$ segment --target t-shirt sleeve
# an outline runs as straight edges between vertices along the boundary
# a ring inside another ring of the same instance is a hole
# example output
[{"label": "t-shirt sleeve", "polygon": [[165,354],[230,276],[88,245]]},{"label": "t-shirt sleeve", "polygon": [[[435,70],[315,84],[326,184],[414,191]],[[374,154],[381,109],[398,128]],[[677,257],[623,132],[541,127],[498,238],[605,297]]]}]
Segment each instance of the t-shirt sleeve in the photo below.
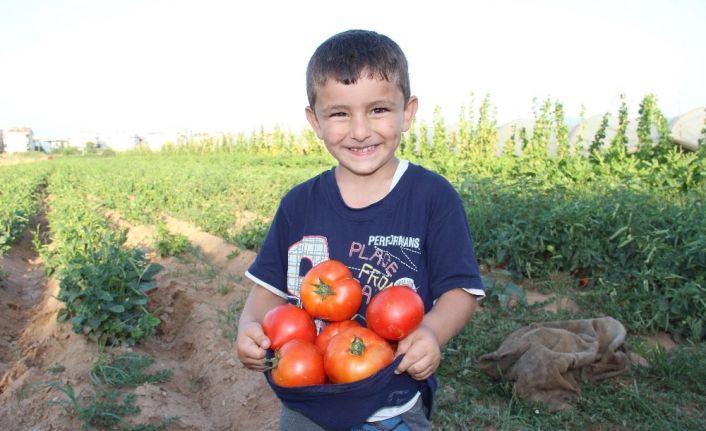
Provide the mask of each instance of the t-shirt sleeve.
[{"label": "t-shirt sleeve", "polygon": [[287,218],[283,200],[280,204],[267,234],[262,247],[253,263],[248,269],[245,275],[257,284],[284,298],[288,298],[287,291],[287,280],[286,276],[287,266],[287,239],[289,236],[289,223]]},{"label": "t-shirt sleeve", "polygon": [[437,196],[431,209],[431,216],[427,239],[428,263],[432,293],[435,300],[447,291],[456,288],[461,288],[477,296],[484,297],[484,289],[475,252],[471,233],[464,207],[459,195],[451,185],[447,184]]}]

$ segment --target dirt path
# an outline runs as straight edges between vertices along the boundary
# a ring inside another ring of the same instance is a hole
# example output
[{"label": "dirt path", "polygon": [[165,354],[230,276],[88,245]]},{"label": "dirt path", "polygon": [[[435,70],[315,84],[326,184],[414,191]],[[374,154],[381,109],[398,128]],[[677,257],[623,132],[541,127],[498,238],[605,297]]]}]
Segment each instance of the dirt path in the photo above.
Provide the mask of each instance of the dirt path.
[{"label": "dirt path", "polygon": [[[43,293],[46,281],[44,277],[43,268],[39,257],[33,248],[31,235],[28,230],[6,256],[0,258],[0,270],[4,273],[0,278],[0,328],[0,376],[3,376],[16,360],[19,352],[19,339],[21,334],[31,317],[30,310],[37,304]],[[44,220],[37,218],[29,225],[46,224]]]},{"label": "dirt path", "polygon": [[[156,276],[157,288],[150,293],[150,308],[162,321],[156,335],[130,350],[156,358],[152,369],[171,369],[174,375],[168,383],[142,385],[134,390],[141,413],[131,423],[159,422],[162,418],[176,416],[178,421],[169,426],[168,430],[208,431],[233,430],[278,430],[279,403],[261,374],[244,369],[237,359],[231,340],[224,335],[224,330],[234,330],[233,320],[228,321],[228,306],[241,300],[249,285],[241,276],[254,257],[254,252],[240,251],[220,238],[201,232],[190,224],[171,219],[165,219],[170,230],[184,234],[203,251],[178,258],[151,258],[165,268]],[[65,399],[65,395],[37,383],[55,381],[74,386],[77,393],[91,390],[88,374],[99,353],[95,344],[72,332],[67,324],[57,325],[56,314],[61,305],[52,296],[58,288],[55,282],[43,280],[41,263],[19,244],[4,261],[25,262],[8,265],[12,270],[1,293],[0,338],[0,431],[57,430],[65,431],[81,429],[81,423],[65,415],[60,407],[48,405],[47,401]],[[128,245],[150,245],[154,237],[154,228],[149,226],[129,226]],[[113,214],[110,218],[121,223],[119,215]],[[24,315],[25,325],[13,323],[22,321]],[[55,374],[51,372],[57,369],[65,370]],[[21,393],[25,398],[18,402]]]}]

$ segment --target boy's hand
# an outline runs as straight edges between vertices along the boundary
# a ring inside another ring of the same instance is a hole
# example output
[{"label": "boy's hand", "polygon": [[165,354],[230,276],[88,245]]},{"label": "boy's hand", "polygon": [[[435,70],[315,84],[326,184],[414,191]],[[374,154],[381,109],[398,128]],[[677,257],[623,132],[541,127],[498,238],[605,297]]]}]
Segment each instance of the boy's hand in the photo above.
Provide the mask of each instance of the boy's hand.
[{"label": "boy's hand", "polygon": [[423,380],[431,376],[439,366],[441,357],[439,341],[433,331],[422,324],[413,332],[399,342],[395,353],[395,357],[405,353],[405,355],[395,371],[396,375],[407,371],[415,380]]},{"label": "boy's hand", "polygon": [[237,339],[237,347],[238,357],[245,367],[257,371],[263,372],[268,368],[265,362],[266,352],[270,345],[270,339],[265,335],[260,323],[256,322],[249,322],[239,329]]},{"label": "boy's hand", "polygon": [[425,316],[420,326],[413,332],[398,343],[396,355],[406,354],[394,372],[399,374],[406,371],[415,379],[420,380],[430,377],[436,370],[440,364],[441,354],[440,349],[454,336],[459,333],[475,311],[477,301],[475,297],[462,289],[456,288],[448,291],[440,296],[433,307]]}]

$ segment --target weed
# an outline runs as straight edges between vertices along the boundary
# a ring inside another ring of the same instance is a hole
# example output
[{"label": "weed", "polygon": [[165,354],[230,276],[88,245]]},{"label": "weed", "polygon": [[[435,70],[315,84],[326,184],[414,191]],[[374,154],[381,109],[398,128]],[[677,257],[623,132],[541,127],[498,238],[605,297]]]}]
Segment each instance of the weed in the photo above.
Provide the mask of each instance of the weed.
[{"label": "weed", "polygon": [[[92,385],[90,390],[82,390],[79,394],[71,383],[56,381],[33,382],[23,385],[17,393],[17,401],[21,402],[39,389],[46,388],[60,392],[64,398],[49,400],[49,404],[61,407],[68,416],[82,422],[84,428],[97,428],[112,431],[156,431],[165,429],[168,425],[173,423],[179,419],[175,417],[164,418],[158,424],[131,424],[127,418],[136,416],[141,411],[136,403],[136,395],[131,392],[124,392],[119,389],[129,386],[136,386],[146,383],[160,383],[168,381],[172,375],[170,369],[149,374],[144,373],[144,369],[153,363],[154,359],[148,356],[127,352],[112,358],[106,354],[102,354],[92,368],[89,374]],[[64,367],[57,364],[48,370],[54,374],[64,371]]]},{"label": "weed", "polygon": [[237,325],[240,314],[244,305],[245,300],[243,296],[241,296],[233,302],[229,304],[226,310],[218,310],[217,315],[218,323],[221,329],[223,336],[233,345],[237,335]]},{"label": "weed", "polygon": [[140,355],[130,352],[126,352],[112,358],[106,355],[101,355],[92,368],[89,374],[91,381],[96,385],[105,385],[116,387],[138,386],[144,383],[162,383],[171,379],[172,375],[172,370],[163,370],[152,373],[145,373],[145,369],[149,367],[154,363],[154,359],[147,355]]},{"label": "weed", "polygon": [[182,234],[173,234],[168,231],[165,223],[161,222],[157,226],[157,232],[154,246],[155,250],[160,257],[180,255],[188,251],[191,245],[187,237]]},{"label": "weed", "polygon": [[222,295],[226,295],[232,291],[232,287],[229,282],[225,280],[221,280],[218,284],[216,291],[220,294]]},{"label": "weed", "polygon": [[523,306],[527,306],[528,302],[523,289],[514,283],[509,281],[506,282],[500,281],[495,278],[488,276],[483,276],[483,282],[486,289],[486,297],[485,301],[494,302],[498,304],[502,307],[508,307],[513,299]]},{"label": "weed", "polygon": [[76,394],[73,385],[66,383],[50,382],[45,385],[64,394],[65,399],[54,399],[47,403],[60,406],[68,416],[76,418],[83,423],[84,428],[90,428],[94,427],[106,430],[117,431],[135,431],[139,430],[146,431],[156,431],[165,429],[168,425],[176,421],[175,417],[165,418],[158,424],[142,424],[132,425],[124,418],[135,416],[140,413],[140,409],[136,404],[136,395],[132,393],[122,394],[118,391],[99,389],[91,393]]},{"label": "weed", "polygon": [[218,277],[221,271],[219,267],[212,262],[211,259],[206,256],[201,248],[197,247],[193,247],[189,252],[178,256],[179,261],[184,264],[189,266],[188,273],[201,279],[207,282],[211,282]]},{"label": "weed", "polygon": [[194,377],[190,379],[189,384],[189,390],[191,393],[202,392],[208,388],[209,382],[207,378],[203,376],[197,376],[199,377]]},{"label": "weed", "polygon": [[47,371],[52,374],[60,374],[65,371],[65,367],[62,365],[57,363],[48,369]]}]

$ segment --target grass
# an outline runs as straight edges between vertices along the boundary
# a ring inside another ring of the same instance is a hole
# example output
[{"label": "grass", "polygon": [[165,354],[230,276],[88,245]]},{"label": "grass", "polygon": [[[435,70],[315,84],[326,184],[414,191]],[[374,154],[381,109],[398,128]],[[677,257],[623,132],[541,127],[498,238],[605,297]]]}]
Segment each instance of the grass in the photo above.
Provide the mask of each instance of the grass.
[{"label": "grass", "polygon": [[500,301],[489,297],[490,301],[483,303],[484,308],[444,350],[442,364],[438,372],[440,388],[437,394],[434,419],[435,430],[474,430],[478,429],[515,430],[703,430],[706,417],[703,407],[706,403],[706,347],[703,343],[683,343],[671,351],[656,347],[643,336],[629,334],[626,344],[629,350],[638,353],[650,363],[649,367],[633,366],[629,374],[596,382],[581,382],[582,392],[572,410],[551,413],[542,405],[521,399],[514,393],[511,381],[494,381],[476,366],[479,357],[496,349],[510,332],[534,322],[586,318],[586,313],[561,311],[556,314],[542,310],[541,305],[502,307]]}]

